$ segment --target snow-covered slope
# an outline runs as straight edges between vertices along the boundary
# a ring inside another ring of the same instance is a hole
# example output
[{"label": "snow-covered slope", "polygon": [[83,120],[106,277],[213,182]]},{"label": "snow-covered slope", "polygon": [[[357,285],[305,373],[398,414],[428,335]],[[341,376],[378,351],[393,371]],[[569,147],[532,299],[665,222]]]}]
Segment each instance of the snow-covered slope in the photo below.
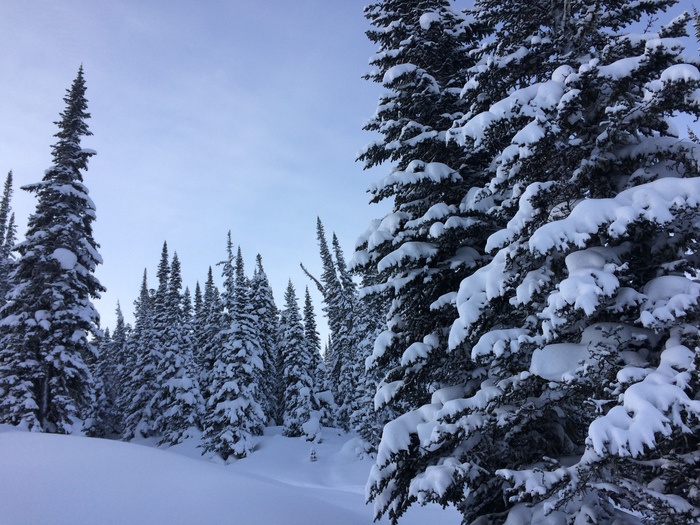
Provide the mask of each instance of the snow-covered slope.
[{"label": "snow-covered slope", "polygon": [[[274,428],[260,440],[256,452],[246,459],[224,466],[201,456],[195,440],[167,450],[160,450],[144,445],[80,437],[26,433],[2,426],[0,430],[0,525],[155,524],[326,525],[356,525],[372,523],[372,507],[364,505],[364,484],[372,462],[367,458],[360,459],[356,440],[337,432],[325,430],[323,443],[314,446],[318,461],[310,461],[311,445],[302,439],[285,438]],[[459,514],[452,509],[431,508],[413,508],[402,522],[408,525],[435,523],[446,525],[460,523]]]}]

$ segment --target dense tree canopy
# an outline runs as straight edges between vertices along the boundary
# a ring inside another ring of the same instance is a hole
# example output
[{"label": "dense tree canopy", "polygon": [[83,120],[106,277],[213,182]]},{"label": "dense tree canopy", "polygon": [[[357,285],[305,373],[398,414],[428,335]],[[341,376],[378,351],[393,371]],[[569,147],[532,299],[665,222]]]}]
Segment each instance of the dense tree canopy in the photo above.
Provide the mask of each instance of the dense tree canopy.
[{"label": "dense tree canopy", "polygon": [[[646,32],[633,30],[644,17],[656,15],[673,2],[567,2],[552,10],[551,2],[494,2],[477,0],[471,17],[492,34],[470,55],[479,59],[466,75],[462,97],[475,102],[453,125],[447,137],[462,145],[465,165],[484,157],[483,176],[471,179],[459,201],[459,212],[499,228],[482,245],[484,261],[430,307],[436,312],[450,304],[457,314],[446,338],[424,330],[389,367],[378,396],[404,412],[386,427],[368,489],[378,511],[397,520],[413,501],[457,504],[467,523],[612,523],[615,519],[692,524],[700,512],[693,481],[672,481],[698,477],[697,317],[699,296],[697,243],[699,159],[696,145],[676,131],[672,119],[680,113],[700,116],[698,61],[685,55],[679,38],[685,35],[690,17],[684,16]],[[416,408],[406,404],[401,393],[427,367],[426,377],[436,373],[429,356],[442,353],[453,356],[454,373],[421,383],[426,395]],[[374,352],[378,363],[390,363],[380,348]],[[449,220],[432,224],[437,234],[447,227]],[[413,180],[399,171],[396,180]]]}]

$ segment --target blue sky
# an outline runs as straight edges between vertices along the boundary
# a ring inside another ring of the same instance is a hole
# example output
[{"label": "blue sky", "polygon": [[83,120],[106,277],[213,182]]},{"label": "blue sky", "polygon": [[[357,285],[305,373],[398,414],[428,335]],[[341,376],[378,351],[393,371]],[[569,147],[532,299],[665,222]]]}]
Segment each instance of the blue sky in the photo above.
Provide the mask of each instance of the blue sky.
[{"label": "blue sky", "polygon": [[[85,70],[93,135],[83,145],[97,151],[85,180],[98,209],[95,234],[104,262],[96,274],[108,290],[96,304],[106,326],[114,326],[114,310],[119,299],[129,321],[144,269],[148,268],[151,286],[156,286],[155,272],[164,239],[182,262],[184,283],[194,290],[195,281],[204,282],[208,267],[224,258],[227,232],[231,229],[234,243],[242,247],[248,271],[252,273],[256,253],[260,253],[280,307],[287,281],[291,277],[300,298],[309,281],[299,268],[300,261],[320,275],[315,228],[317,215],[323,219],[328,234],[335,230],[349,259],[356,240],[372,218],[384,216],[388,205],[368,205],[367,186],[388,172],[388,166],[366,171],[354,160],[359,150],[375,138],[361,127],[374,111],[382,88],[362,79],[375,48],[363,34],[369,27],[362,10],[369,0],[266,0],[169,0],[33,0],[24,2],[4,0],[0,24],[0,176],[13,169],[15,180],[14,207],[22,234],[36,201],[18,187],[39,180],[51,163],[50,149],[64,95],[82,62]],[[672,9],[676,15],[689,6],[681,2]],[[316,309],[320,314],[320,297],[315,293]]]},{"label": "blue sky", "polygon": [[234,243],[241,245],[250,274],[256,253],[260,253],[280,307],[287,280],[291,277],[300,296],[309,282],[299,269],[300,262],[320,274],[315,231],[316,216],[322,217],[328,233],[336,231],[349,259],[356,239],[372,218],[383,215],[380,208],[368,204],[367,186],[389,168],[365,172],[355,158],[359,150],[374,137],[360,128],[373,113],[381,89],[362,78],[374,49],[363,33],[369,27],[363,16],[364,0],[234,1],[121,1],[33,0],[29,2],[5,2],[0,25],[0,74],[3,95],[0,99],[0,175],[13,170],[15,181],[14,207],[22,237],[36,201],[18,187],[39,180],[51,163],[50,148],[64,95],[82,62],[85,70],[92,133],[82,144],[97,151],[85,180],[98,209],[95,234],[104,262],[96,274],[108,291],[96,304],[106,326],[113,326],[117,299],[130,321],[144,268],[148,268],[152,287],[163,241],[181,258],[184,282],[193,290],[196,281],[204,282],[208,267],[224,258],[227,231],[231,229]]}]

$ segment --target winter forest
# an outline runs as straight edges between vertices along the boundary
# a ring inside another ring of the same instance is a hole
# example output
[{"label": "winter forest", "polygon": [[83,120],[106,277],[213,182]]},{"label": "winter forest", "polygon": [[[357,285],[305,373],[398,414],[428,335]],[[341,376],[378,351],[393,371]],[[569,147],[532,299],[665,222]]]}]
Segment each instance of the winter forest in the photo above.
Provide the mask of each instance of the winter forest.
[{"label": "winter forest", "polygon": [[[93,231],[96,209],[89,195],[88,160],[97,153],[80,145],[91,134],[83,66],[66,94],[52,151],[53,163],[40,182],[22,187],[37,198],[24,238],[19,237],[12,212],[13,174],[7,174],[0,212],[0,422],[29,432],[84,435],[114,440],[154,438],[162,445],[178,445],[198,435],[203,451],[230,463],[255,453],[256,440],[268,427],[281,426],[283,435],[321,443],[325,427],[360,436],[364,451],[374,459],[365,492],[376,517],[399,523],[409,507],[432,503],[457,508],[465,525],[695,524],[700,520],[700,144],[700,15],[692,10],[674,18],[666,13],[676,0],[473,0],[382,0],[364,8],[371,28],[366,35],[376,47],[366,79],[383,86],[383,94],[365,129],[379,137],[360,153],[358,169],[383,165],[386,175],[369,188],[371,203],[390,202],[391,210],[360,233],[354,252],[348,255],[319,218],[316,233],[323,272],[273,295],[260,254],[251,272],[231,231],[201,283],[183,283],[178,255],[165,241],[155,275],[144,272],[131,326],[118,305],[116,326],[103,327],[93,302],[105,288],[93,274],[102,261]],[[330,337],[321,340],[316,315],[325,316]],[[308,287],[319,291],[323,304],[314,306]]]}]

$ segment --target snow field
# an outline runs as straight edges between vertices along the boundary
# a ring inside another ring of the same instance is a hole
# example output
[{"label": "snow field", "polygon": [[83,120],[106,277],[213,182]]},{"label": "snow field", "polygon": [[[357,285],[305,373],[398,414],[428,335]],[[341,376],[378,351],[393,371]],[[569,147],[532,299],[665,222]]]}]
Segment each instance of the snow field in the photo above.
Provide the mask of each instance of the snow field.
[{"label": "snow field", "polygon": [[[124,525],[152,524],[331,525],[368,525],[373,522],[372,507],[364,504],[364,487],[372,461],[362,451],[359,439],[331,429],[324,429],[324,442],[313,445],[302,438],[284,438],[279,427],[268,429],[249,457],[226,465],[209,457],[202,457],[197,438],[163,451],[153,447],[154,440],[130,443],[80,437],[21,432],[2,424],[0,431],[0,525],[77,525],[81,524]],[[413,525],[436,523],[447,525],[460,523],[460,515],[456,510],[431,507],[410,509],[402,524]],[[312,445],[317,452],[317,462],[309,461]],[[386,517],[378,523],[389,523]]]}]

